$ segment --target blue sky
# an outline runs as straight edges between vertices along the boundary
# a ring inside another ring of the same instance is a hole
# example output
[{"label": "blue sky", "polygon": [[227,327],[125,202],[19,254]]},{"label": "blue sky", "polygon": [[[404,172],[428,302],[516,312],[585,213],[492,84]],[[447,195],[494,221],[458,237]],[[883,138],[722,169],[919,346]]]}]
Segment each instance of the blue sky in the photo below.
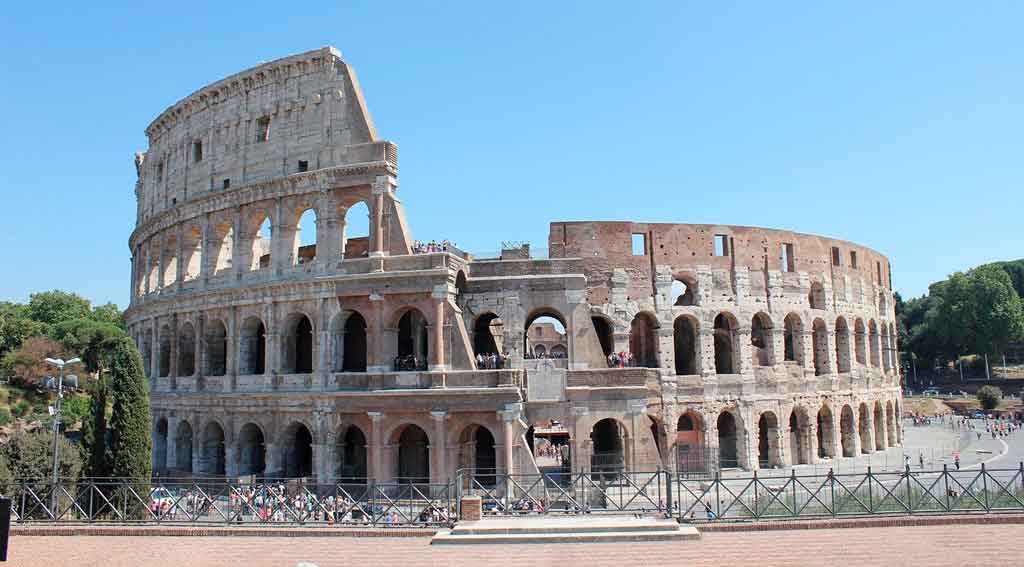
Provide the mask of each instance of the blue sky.
[{"label": "blue sky", "polygon": [[758,225],[835,236],[873,247],[891,257],[895,288],[907,296],[922,294],[930,281],[986,261],[1024,257],[1022,221],[1024,48],[1020,35],[1024,5],[1017,3],[811,3],[566,2],[433,2],[223,3],[13,3],[0,22],[0,106],[6,110],[0,140],[0,300],[26,301],[29,293],[57,287],[78,291],[96,302],[128,303],[130,263],[127,240],[135,221],[133,152],[147,146],[142,129],[166,107],[207,83],[264,61],[331,43],[356,69],[380,134],[400,146],[400,191],[416,239],[450,238],[469,251],[496,251],[501,240],[529,240],[543,247],[551,220],[616,219]]}]

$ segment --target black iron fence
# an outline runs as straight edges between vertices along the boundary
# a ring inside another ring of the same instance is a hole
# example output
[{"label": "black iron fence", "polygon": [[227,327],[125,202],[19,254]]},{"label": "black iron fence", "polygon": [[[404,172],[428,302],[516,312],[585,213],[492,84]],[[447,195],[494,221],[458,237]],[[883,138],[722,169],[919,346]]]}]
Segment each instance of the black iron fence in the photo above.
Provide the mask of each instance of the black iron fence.
[{"label": "black iron fence", "polygon": [[565,514],[618,513],[666,513],[671,507],[672,475],[664,471],[632,473],[609,467],[591,472],[552,472],[537,474],[497,474],[486,479],[495,481],[490,484],[481,483],[478,476],[459,476],[464,479],[464,493],[481,496],[484,515]]},{"label": "black iron fence", "polygon": [[370,526],[431,526],[450,525],[457,517],[459,491],[457,485],[407,482],[378,483],[361,479],[346,479],[330,484],[316,484],[299,479],[238,482],[222,479],[165,479],[149,482],[139,482],[123,479],[62,480],[55,485],[50,481],[22,480],[9,481],[0,485],[0,494],[12,498],[12,520],[23,523],[36,522],[219,524],[359,525]]},{"label": "black iron fence", "polygon": [[723,478],[717,474],[712,480],[695,480],[677,477],[673,498],[673,512],[683,521],[768,520],[830,518],[856,516],[971,513],[1024,512],[1024,462],[1015,469],[989,469],[983,465],[978,469],[966,470],[944,469],[927,471],[907,469],[897,472],[868,472],[856,474],[792,475],[785,477],[761,478],[756,473],[740,478]]}]

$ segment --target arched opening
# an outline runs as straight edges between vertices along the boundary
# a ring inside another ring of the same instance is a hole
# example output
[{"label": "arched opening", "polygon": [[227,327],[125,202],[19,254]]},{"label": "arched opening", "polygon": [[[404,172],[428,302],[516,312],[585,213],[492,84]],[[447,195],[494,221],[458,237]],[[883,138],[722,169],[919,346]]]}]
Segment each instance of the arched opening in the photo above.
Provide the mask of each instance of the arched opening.
[{"label": "arched opening", "polygon": [[551,358],[560,359],[566,359],[568,355],[568,351],[565,345],[560,344],[556,344],[551,347],[549,354],[550,353]]},{"label": "arched opening", "polygon": [[360,313],[351,310],[347,310],[336,315],[332,320],[330,327],[332,354],[332,371],[337,372],[365,372],[367,368],[367,328],[366,321]]},{"label": "arched opening", "polygon": [[410,309],[404,313],[399,320],[397,340],[397,351],[398,355],[395,362],[395,371],[421,371],[427,369],[428,355],[428,333],[426,320],[423,314],[417,309]]},{"label": "arched opening", "polygon": [[868,325],[870,356],[871,367],[880,367],[879,338],[878,329],[874,320],[870,320]]},{"label": "arched opening", "polygon": [[886,449],[885,426],[885,422],[884,411],[881,402],[876,401],[874,408],[873,422],[874,426],[875,445],[875,449],[880,451]]},{"label": "arched opening", "polygon": [[167,468],[168,423],[166,418],[159,418],[153,432],[153,465],[154,471],[164,472]]},{"label": "arched opening", "polygon": [[696,304],[696,280],[689,276],[676,276],[671,285],[671,304],[674,306],[692,306]]},{"label": "arched opening", "polygon": [[770,366],[774,364],[773,342],[771,337],[772,327],[772,323],[770,317],[761,311],[753,316],[751,322],[751,340],[752,360],[753,366]]},{"label": "arched opening", "polygon": [[212,320],[207,323],[206,330],[206,363],[205,374],[209,376],[225,376],[227,369],[227,331],[225,326],[221,320]]},{"label": "arched opening", "polygon": [[866,349],[865,347],[866,333],[863,321],[859,318],[855,320],[854,334],[855,342],[855,352],[856,362],[861,365],[866,365]]},{"label": "arched opening", "polygon": [[657,321],[650,313],[637,313],[631,322],[630,335],[630,350],[634,357],[634,365],[638,367],[658,368],[658,346],[656,337]]},{"label": "arched opening", "polygon": [[614,348],[613,331],[612,326],[608,319],[602,316],[592,316],[591,321],[600,344],[603,353],[606,358],[612,354]]},{"label": "arched opening", "polygon": [[839,317],[836,321],[835,340],[836,338],[836,353],[837,369],[839,373],[847,373],[851,371],[850,350],[850,331],[847,322],[843,317]]},{"label": "arched opening", "polygon": [[299,218],[295,228],[295,234],[292,246],[292,255],[295,265],[306,265],[315,261],[317,250],[317,218],[315,210],[311,208],[304,211]]},{"label": "arched opening", "polygon": [[264,475],[266,464],[266,449],[264,433],[260,427],[253,423],[247,423],[240,429],[238,441],[238,469],[240,475]]},{"label": "arched opening", "polygon": [[697,340],[698,324],[696,318],[685,315],[676,318],[673,325],[673,334],[675,369],[676,375],[698,375],[697,364]]},{"label": "arched opening", "polygon": [[896,424],[893,409],[893,405],[891,401],[886,401],[886,416],[887,436],[888,444],[890,447],[898,445],[896,434]]},{"label": "arched opening", "polygon": [[[823,405],[819,411],[817,417],[817,436],[818,454],[819,458],[834,458],[836,455],[834,427],[834,418],[829,407]],[[846,441],[843,441],[844,453],[845,451]]]},{"label": "arched opening", "polygon": [[311,432],[303,423],[292,423],[286,430],[282,457],[283,476],[287,478],[303,478],[312,476],[313,438]]},{"label": "arched opening", "polygon": [[168,377],[170,373],[171,351],[171,331],[169,325],[165,325],[160,328],[159,337],[159,344],[158,377]]},{"label": "arched opening", "polygon": [[812,346],[815,375],[821,376],[829,374],[829,352],[827,336],[828,332],[823,320],[819,318],[813,321],[812,326]]},{"label": "arched opening", "polygon": [[233,267],[233,253],[235,236],[233,227],[228,223],[222,223],[213,227],[214,234],[216,239],[214,247],[214,251],[216,255],[213,260],[213,274],[216,276],[231,271]]},{"label": "arched opening", "polygon": [[844,405],[841,411],[840,429],[843,457],[856,457],[855,420],[852,408],[848,405]]},{"label": "arched opening", "polygon": [[142,337],[141,353],[143,359],[145,375],[149,378],[153,378],[152,374],[153,338],[153,331],[150,327],[143,332]]},{"label": "arched opening", "polygon": [[455,292],[456,290],[455,302],[458,307],[464,310],[465,302],[465,296],[468,285],[466,276],[464,271],[460,270],[457,273],[455,283]]},{"label": "arched opening", "polygon": [[339,438],[336,450],[337,460],[337,476],[344,482],[365,483],[368,475],[367,460],[367,441],[362,429],[351,424]]},{"label": "arched opening", "polygon": [[890,322],[889,329],[889,337],[888,354],[890,362],[890,368],[895,372],[899,373],[898,346],[898,337],[895,325]]},{"label": "arched opening", "polygon": [[894,401],[894,412],[896,439],[898,444],[902,444],[902,439],[903,429],[901,424],[903,419],[898,401]]},{"label": "arched opening", "polygon": [[758,423],[758,463],[760,468],[771,468],[781,466],[780,431],[777,417],[773,412],[767,411],[761,414]]},{"label": "arched opening", "polygon": [[719,313],[714,320],[714,341],[716,374],[732,374],[736,373],[736,366],[734,363],[734,342],[736,326],[734,321],[731,316],[725,313]]},{"label": "arched opening", "polygon": [[195,374],[195,333],[194,328],[191,323],[186,322],[179,327],[178,348],[178,355],[177,376],[187,377]]},{"label": "arched opening", "polygon": [[175,470],[192,473],[192,467],[193,431],[189,422],[184,420],[179,422],[175,436],[175,461],[174,466]]},{"label": "arched opening", "polygon": [[889,341],[888,326],[884,322],[881,326],[881,360],[883,371],[888,374],[891,371],[889,354],[890,352]]},{"label": "arched opening", "polygon": [[865,403],[861,403],[859,407],[859,412],[858,429],[861,451],[864,454],[869,454],[872,450],[870,422],[870,413],[868,407]]},{"label": "arched opening", "polygon": [[203,260],[202,255],[202,233],[198,226],[189,226],[183,233],[183,261],[182,265],[183,271],[183,281],[188,282],[193,281],[198,278],[201,273]]},{"label": "arched opening", "polygon": [[342,225],[341,236],[342,240],[341,247],[344,259],[367,257],[369,253],[370,239],[370,214],[369,207],[361,201],[348,208],[341,210]]},{"label": "arched opening", "polygon": [[169,235],[166,241],[164,250],[161,282],[163,287],[170,287],[175,284],[177,277],[178,258],[177,255],[177,238],[173,235]]},{"label": "arched opening", "polygon": [[625,428],[615,419],[607,418],[599,421],[593,426],[591,433],[591,439],[593,447],[593,453],[591,459],[591,469],[593,473],[613,476],[624,471],[625,467],[625,455],[624,451],[626,434]]},{"label": "arched opening", "polygon": [[561,314],[556,311],[548,309],[536,310],[527,318],[525,327],[523,351],[526,358],[538,358],[550,355],[552,347],[559,344],[567,347],[568,342],[565,321]]},{"label": "arched opening", "polygon": [[675,442],[676,448],[677,471],[681,474],[708,473],[711,468],[703,437],[703,424],[699,413],[688,411],[677,419],[677,430]]},{"label": "arched opening", "polygon": [[216,422],[209,422],[204,429],[203,433],[202,450],[202,472],[207,475],[224,476],[226,472],[225,443],[225,435],[221,426]]},{"label": "arched opening", "polygon": [[500,354],[504,352],[503,344],[504,340],[504,328],[502,320],[495,313],[485,313],[477,317],[474,326],[473,342],[474,346],[474,353],[478,355]]},{"label": "arched opening", "polygon": [[310,319],[303,314],[298,313],[290,315],[286,320],[285,334],[283,342],[284,348],[282,370],[286,373],[306,374],[313,372],[313,329]]},{"label": "arched opening", "polygon": [[803,326],[802,321],[798,315],[794,313],[789,313],[784,320],[784,361],[797,362],[800,366],[804,366],[803,355]]},{"label": "arched opening", "polygon": [[251,260],[250,270],[255,271],[270,268],[272,259],[272,223],[269,216],[263,216],[253,237],[251,245]]},{"label": "arched opening", "polygon": [[475,424],[469,426],[462,431],[459,441],[459,464],[460,468],[470,471],[475,482],[484,487],[493,487],[496,483],[496,460],[495,441],[493,436],[487,428]]},{"label": "arched opening", "polygon": [[429,439],[427,435],[419,426],[412,424],[407,424],[401,431],[397,438],[398,452],[396,477],[401,482],[428,483],[430,478]]},{"label": "arched opening", "polygon": [[739,466],[738,457],[738,440],[737,436],[738,430],[735,416],[730,411],[722,411],[717,418],[717,429],[719,445],[719,464],[722,469],[736,468]]},{"label": "arched opening", "polygon": [[808,298],[808,302],[811,309],[819,310],[823,310],[826,308],[825,291],[821,282],[812,282]]},{"label": "arched opening", "polygon": [[527,445],[532,453],[539,469],[542,474],[556,475],[556,478],[565,479],[571,468],[571,439],[568,429],[558,421],[552,420],[546,420],[530,426],[525,435]]},{"label": "arched opening", "polygon": [[793,465],[810,464],[810,455],[808,433],[808,419],[806,414],[801,408],[796,408],[790,413],[789,425],[790,457]]},{"label": "arched opening", "polygon": [[255,317],[249,317],[243,321],[240,344],[240,354],[241,366],[239,373],[245,375],[255,375],[264,374],[265,370],[266,348],[266,334],[265,327],[262,321]]}]

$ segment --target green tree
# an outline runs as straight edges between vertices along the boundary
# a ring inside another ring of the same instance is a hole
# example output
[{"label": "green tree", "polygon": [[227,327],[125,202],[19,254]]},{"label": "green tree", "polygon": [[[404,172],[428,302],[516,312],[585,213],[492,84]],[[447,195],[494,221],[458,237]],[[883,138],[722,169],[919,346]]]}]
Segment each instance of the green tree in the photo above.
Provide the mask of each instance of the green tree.
[{"label": "green tree", "polygon": [[[7,466],[12,477],[18,479],[49,479],[52,474],[52,433],[41,431],[33,432],[17,431],[12,434],[7,443],[0,445],[0,454]],[[59,475],[63,478],[77,479],[82,468],[79,452],[67,439],[61,438],[60,445]]]},{"label": "green tree", "polygon": [[107,379],[102,373],[92,382],[87,415],[83,420],[80,450],[85,468],[85,476],[94,477],[109,477],[111,456],[108,440],[107,413],[108,389]]},{"label": "green tree", "polygon": [[27,338],[42,334],[45,329],[44,325],[31,319],[27,306],[8,302],[0,302],[0,358],[19,348]]},{"label": "green tree", "polygon": [[1002,398],[1002,392],[998,387],[991,385],[987,385],[980,387],[976,394],[978,400],[984,410],[991,410],[997,407]]},{"label": "green tree", "polygon": [[960,278],[951,293],[950,322],[955,323],[958,328],[948,330],[951,334],[957,331],[959,345],[965,353],[996,355],[1004,351],[1008,344],[1020,338],[1024,332],[1024,310],[1020,297],[1014,289],[1009,275],[997,266],[985,265],[970,271],[965,278]]},{"label": "green tree", "polygon": [[[62,344],[45,337],[30,337],[17,350],[7,353],[0,362],[0,374],[2,374],[15,385],[33,387],[41,383],[42,378],[48,375],[54,375],[58,370],[44,363],[44,358],[68,358],[67,352]],[[74,370],[69,366],[67,370]]]},{"label": "green tree", "polygon": [[125,330],[123,312],[115,303],[109,303],[94,307],[89,318],[97,322],[108,323],[124,330]]},{"label": "green tree", "polygon": [[58,324],[71,319],[88,318],[91,312],[90,301],[76,294],[57,290],[45,292],[31,294],[28,306],[29,315],[31,319],[45,325],[48,333]]},{"label": "green tree", "polygon": [[110,368],[110,361],[116,346],[127,335],[120,327],[108,322],[89,319],[72,319],[58,324],[54,329],[54,337],[62,343],[68,351],[76,353],[82,360],[86,370],[94,375]]},{"label": "green tree", "polygon": [[141,356],[129,337],[124,337],[117,343],[112,356],[110,390],[112,405],[110,420],[111,476],[148,481],[151,475],[151,421],[147,382],[142,370]]}]

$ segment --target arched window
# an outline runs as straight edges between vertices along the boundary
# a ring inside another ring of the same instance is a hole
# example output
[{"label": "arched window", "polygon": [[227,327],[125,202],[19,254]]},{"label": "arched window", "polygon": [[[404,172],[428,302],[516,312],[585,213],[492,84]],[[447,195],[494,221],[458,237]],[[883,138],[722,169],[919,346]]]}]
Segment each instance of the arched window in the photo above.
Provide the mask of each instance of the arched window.
[{"label": "arched window", "polygon": [[803,354],[803,325],[802,321],[798,315],[794,313],[790,313],[785,319],[784,323],[785,327],[784,334],[784,361],[790,361],[797,362],[802,366],[804,365]]},{"label": "arched window", "polygon": [[861,365],[867,365],[866,349],[865,345],[866,339],[866,330],[862,319],[859,318],[855,320],[854,334],[855,344],[855,355],[857,363]]},{"label": "arched window", "polygon": [[182,263],[183,271],[183,281],[188,282],[196,279],[201,275],[203,261],[202,254],[202,233],[199,227],[194,226],[190,226],[183,232],[184,238],[183,247],[184,255]]},{"label": "arched window", "polygon": [[215,224],[212,228],[214,234],[215,242],[213,249],[215,255],[213,259],[213,273],[215,276],[232,270],[233,266],[234,230],[230,223],[226,223]]},{"label": "arched window", "polygon": [[266,447],[264,434],[261,428],[253,423],[247,423],[239,430],[238,445],[238,467],[240,475],[261,474],[265,473],[266,453]]},{"label": "arched window", "polygon": [[255,317],[249,317],[243,323],[241,332],[240,351],[241,366],[239,373],[245,375],[254,375],[264,374],[265,368],[266,331],[263,322]]},{"label": "arched window", "polygon": [[542,346],[544,355],[549,355],[552,347],[557,344],[568,346],[568,335],[566,329],[565,320],[559,312],[545,308],[533,312],[527,317],[524,332],[524,338],[523,351],[527,357],[536,356],[538,346]]},{"label": "arched window", "polygon": [[170,375],[171,357],[171,331],[169,325],[165,325],[160,328],[159,337],[159,346],[158,377],[167,377]]},{"label": "arched window", "polygon": [[285,431],[284,439],[282,439],[282,456],[283,476],[287,478],[304,478],[312,475],[313,439],[311,432],[303,423],[292,423]]},{"label": "arched window", "polygon": [[178,348],[178,355],[177,376],[188,377],[195,374],[195,332],[191,323],[185,322],[179,327]]},{"label": "arched window", "polygon": [[177,254],[177,239],[173,234],[168,236],[165,242],[163,265],[163,271],[161,279],[162,287],[170,287],[176,282],[177,276],[178,259]]},{"label": "arched window", "polygon": [[362,484],[366,482],[367,474],[367,440],[361,429],[355,425],[351,425],[345,431],[344,435],[339,436],[338,445],[336,449],[337,467],[336,473],[339,478],[340,482]]},{"label": "arched window", "polygon": [[410,309],[403,314],[398,323],[397,346],[397,352],[398,356],[395,362],[395,371],[427,370],[428,358],[428,331],[425,317],[418,309]]},{"label": "arched window", "polygon": [[343,258],[347,259],[364,257],[368,256],[370,245],[370,214],[369,207],[361,201],[341,211],[341,216],[343,220],[341,235],[342,240],[341,247],[343,251]]},{"label": "arched window", "polygon": [[814,362],[815,375],[825,375],[829,373],[829,363],[828,332],[823,320],[819,318],[813,321],[812,326],[812,346]]},{"label": "arched window", "polygon": [[849,373],[851,368],[850,353],[850,330],[846,321],[842,316],[836,319],[836,328],[835,332],[836,342],[836,356],[838,373]]},{"label": "arched window", "polygon": [[270,268],[272,260],[272,223],[269,216],[265,216],[260,222],[252,240],[251,257],[251,261],[250,270],[255,271]]},{"label": "arched window", "polygon": [[175,434],[175,447],[176,461],[173,466],[177,471],[189,472],[193,472],[193,461],[192,457],[193,443],[193,429],[188,421],[183,420],[179,422],[177,430]]},{"label": "arched window", "polygon": [[734,358],[735,323],[731,316],[725,313],[721,313],[714,319],[714,339],[716,374],[732,374],[736,373],[736,367]]},{"label": "arched window", "polygon": [[294,313],[286,319],[282,370],[286,373],[293,373],[304,374],[313,372],[313,330],[312,325],[308,317],[300,313]]},{"label": "arched window", "polygon": [[315,261],[317,254],[317,218],[315,210],[311,208],[304,211],[299,218],[295,228],[295,233],[292,245],[292,256],[295,265],[305,265],[310,264]]},{"label": "arched window", "polygon": [[638,313],[631,322],[630,339],[630,350],[634,357],[634,364],[639,367],[658,368],[658,347],[655,330],[658,326],[657,320],[648,313]]},{"label": "arched window", "polygon": [[331,324],[332,350],[332,367],[335,372],[365,372],[367,368],[367,328],[366,321],[360,313],[351,310],[347,310],[334,317]]},{"label": "arched window", "polygon": [[495,353],[499,354],[504,352],[503,344],[504,342],[504,326],[502,321],[495,313],[485,313],[478,316],[474,325],[473,342],[475,354],[488,354]]},{"label": "arched window", "polygon": [[227,331],[222,321],[218,320],[212,320],[207,323],[206,330],[206,368],[205,373],[210,376],[222,376],[226,374],[227,366]]},{"label": "arched window", "polygon": [[428,483],[430,478],[429,438],[423,429],[413,424],[409,424],[402,428],[395,441],[397,448],[397,463],[396,478],[400,482]]},{"label": "arched window", "polygon": [[203,431],[201,472],[209,475],[222,476],[226,475],[225,437],[223,429],[217,422],[211,421],[206,426]]},{"label": "arched window", "polygon": [[724,411],[719,414],[717,421],[717,429],[719,444],[719,465],[721,469],[735,468],[739,466],[738,455],[738,430],[735,417],[728,411]]},{"label": "arched window", "polygon": [[691,306],[696,304],[696,290],[697,288],[696,281],[692,276],[684,275],[674,277],[671,288],[671,304],[675,306]]},{"label": "arched window", "polygon": [[774,362],[774,347],[772,337],[772,323],[770,317],[766,314],[762,312],[754,315],[751,321],[751,339],[752,361],[754,366],[771,366]]},{"label": "arched window", "polygon": [[868,340],[870,351],[870,356],[871,366],[878,368],[880,365],[880,352],[878,328],[874,320],[869,320],[868,327]]},{"label": "arched window", "polygon": [[808,301],[811,309],[822,310],[826,308],[825,301],[825,293],[823,284],[819,282],[813,282],[811,285]]},{"label": "arched window", "polygon": [[697,358],[697,320],[691,316],[681,316],[676,318],[673,325],[675,360],[675,370],[677,375],[694,375],[698,373],[696,362]]}]

